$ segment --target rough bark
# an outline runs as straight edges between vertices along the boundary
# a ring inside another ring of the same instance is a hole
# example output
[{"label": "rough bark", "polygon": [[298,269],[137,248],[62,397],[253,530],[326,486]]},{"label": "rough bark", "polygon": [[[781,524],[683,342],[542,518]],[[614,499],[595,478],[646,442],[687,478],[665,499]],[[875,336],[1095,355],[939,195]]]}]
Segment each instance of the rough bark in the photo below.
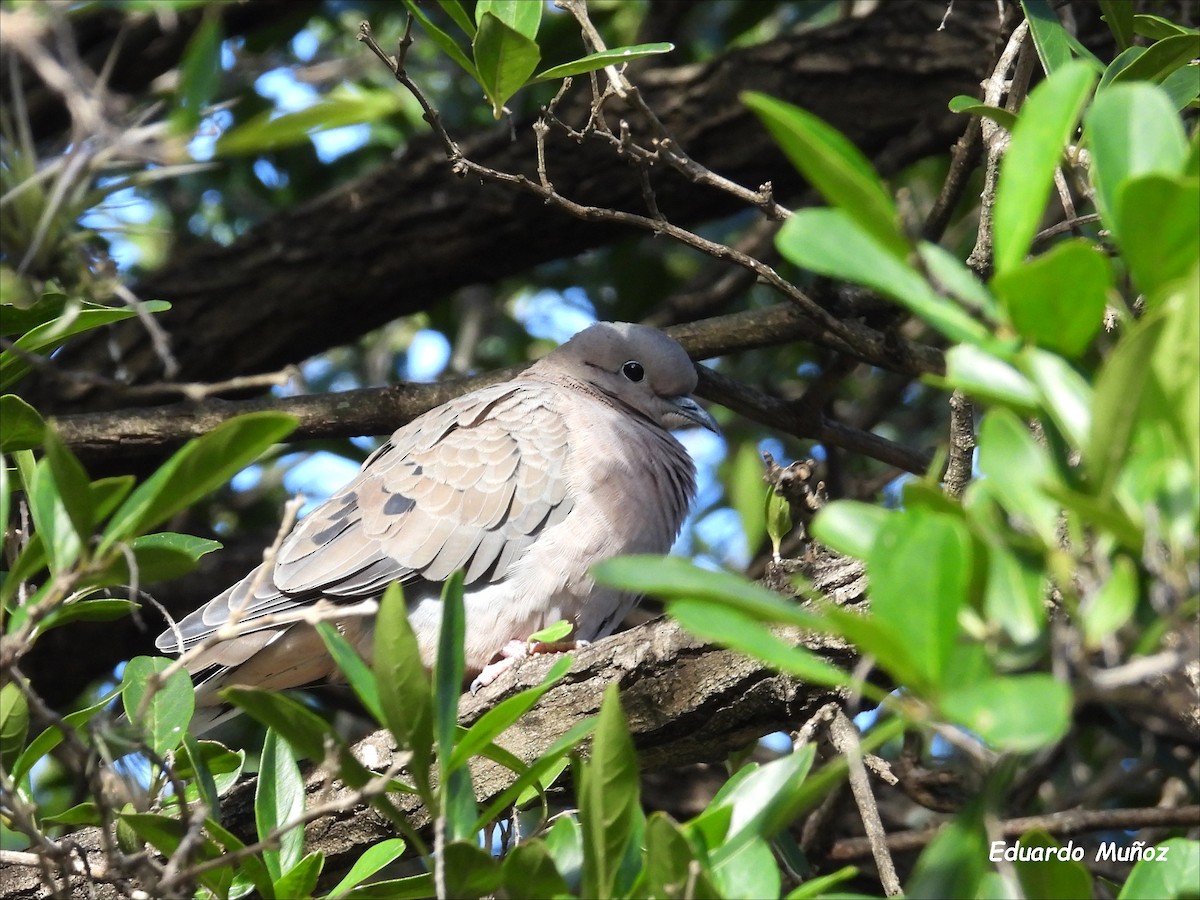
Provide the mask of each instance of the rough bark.
[{"label": "rough bark", "polygon": [[[815,710],[838,695],[836,689],[804,684],[743,655],[700,642],[669,620],[659,618],[576,652],[573,668],[498,742],[528,764],[542,754],[554,741],[581,720],[598,712],[606,686],[617,683],[643,771],[716,760],[767,733],[801,723]],[[390,824],[364,803],[348,811],[313,821],[306,828],[306,851],[321,850],[327,858],[327,877],[332,878],[366,848],[393,833]],[[463,696],[459,722],[468,727],[489,709],[523,689],[539,684],[554,661],[548,657],[531,657],[476,696]],[[853,606],[864,600],[865,581],[860,564],[826,555],[819,558],[813,582],[832,602]],[[247,776],[222,802],[222,823],[231,830],[246,837],[253,835],[255,776]],[[781,629],[780,634],[843,669],[854,665],[856,651],[838,640]],[[381,730],[355,744],[355,756],[370,769],[383,772],[392,762],[397,751],[390,733]],[[8,900],[41,897],[37,871],[9,864],[0,868],[0,889]],[[509,771],[483,760],[472,771],[477,795],[483,803],[498,796],[514,779]],[[349,795],[349,790],[316,768],[306,778],[309,803],[329,803]],[[99,867],[104,861],[97,829],[84,829],[72,837],[91,865]],[[417,829],[429,826],[429,813],[408,795],[392,798]],[[98,897],[119,896],[110,886],[99,885]],[[76,878],[74,896],[88,896],[82,879]]]},{"label": "rough bark", "polygon": [[[400,159],[343,188],[265,221],[228,247],[192,246],[136,288],[141,297],[169,299],[175,308],[158,319],[169,333],[183,380],[203,381],[280,368],[427,306],[467,284],[496,281],[615,240],[617,229],[551,214],[539,203],[507,188],[456,179],[437,144],[427,139],[414,141]],[[974,92],[989,61],[998,23],[992,6],[970,5],[940,32],[941,6],[922,2],[888,2],[867,16],[727,53],[704,65],[645,71],[637,77],[644,96],[683,148],[715,171],[751,187],[772,180],[780,197],[793,196],[801,184],[763,129],[738,100],[742,90],[760,90],[804,106],[835,124],[888,173],[924,155],[944,151],[964,125],[962,118],[946,112],[947,97]],[[641,187],[622,160],[593,141],[580,146],[553,136],[548,151],[550,177],[561,194],[596,205],[642,211]],[[655,180],[659,206],[678,225],[706,221],[734,211],[729,197],[688,183],[675,172],[661,171]],[[469,157],[496,169],[534,174],[532,131],[524,124],[510,143],[507,128],[463,142]],[[162,368],[139,325],[113,334],[124,371],[141,383],[158,379]],[[94,371],[112,372],[110,335],[81,344],[62,362]],[[94,409],[103,400],[93,394],[45,397],[44,410]]]}]

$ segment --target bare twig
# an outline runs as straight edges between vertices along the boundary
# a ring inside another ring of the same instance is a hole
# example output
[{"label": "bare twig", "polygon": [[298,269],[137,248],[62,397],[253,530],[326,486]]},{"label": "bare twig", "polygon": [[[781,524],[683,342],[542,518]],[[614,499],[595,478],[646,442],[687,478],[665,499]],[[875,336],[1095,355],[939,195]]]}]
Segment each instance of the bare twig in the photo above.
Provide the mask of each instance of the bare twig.
[{"label": "bare twig", "polygon": [[848,769],[848,778],[879,874],[886,896],[900,896],[903,891],[886,840],[886,836],[864,764],[857,729],[840,709],[830,723],[829,732],[834,748],[846,758]]},{"label": "bare twig", "polygon": [[949,460],[944,480],[946,495],[952,498],[961,498],[966,487],[972,476],[973,456],[976,443],[974,427],[974,404],[961,390],[955,389],[952,394],[949,402],[951,414],[950,419],[950,445]]},{"label": "bare twig", "polygon": [[[1094,831],[1111,830],[1132,830],[1151,827],[1200,826],[1200,804],[1174,808],[1102,809],[1098,810],[1076,809],[1042,815],[1010,819],[1000,822],[1000,830],[1004,837],[1017,837],[1031,830],[1042,830],[1058,836],[1067,836]],[[892,833],[886,837],[887,848],[894,853],[912,852],[923,849],[941,832],[942,824],[930,828]],[[848,838],[836,842],[829,855],[830,861],[845,862],[871,857],[873,850],[868,838]]]}]

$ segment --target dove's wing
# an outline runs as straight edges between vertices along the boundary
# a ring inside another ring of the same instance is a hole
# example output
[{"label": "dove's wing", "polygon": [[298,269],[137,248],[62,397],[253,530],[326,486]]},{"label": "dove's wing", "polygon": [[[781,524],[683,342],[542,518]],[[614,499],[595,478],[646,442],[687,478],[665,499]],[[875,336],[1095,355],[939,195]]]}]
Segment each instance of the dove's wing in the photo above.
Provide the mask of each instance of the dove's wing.
[{"label": "dove's wing", "polygon": [[[256,620],[291,610],[322,597],[334,599],[377,595],[392,581],[442,581],[457,569],[466,569],[466,583],[501,581],[543,531],[564,519],[573,506],[563,471],[568,452],[568,429],[553,403],[555,387],[542,383],[517,381],[476,391],[438,408],[403,427],[366,462],[356,477],[300,523],[282,545],[269,578],[255,572],[177,624],[185,651],[235,616],[246,630]],[[178,651],[175,628],[160,636],[159,649]]]}]

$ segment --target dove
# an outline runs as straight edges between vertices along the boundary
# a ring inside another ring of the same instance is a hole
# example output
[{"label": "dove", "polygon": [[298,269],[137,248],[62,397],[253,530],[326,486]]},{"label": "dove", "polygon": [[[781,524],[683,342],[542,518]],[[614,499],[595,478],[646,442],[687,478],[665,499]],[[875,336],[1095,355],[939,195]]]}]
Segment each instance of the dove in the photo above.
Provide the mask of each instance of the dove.
[{"label": "dove", "polygon": [[[699,427],[719,431],[713,418],[690,395],[697,385],[696,369],[680,344],[653,328],[627,323],[595,323],[512,379],[465,394],[408,422],[370,456],[355,477],[297,524],[270,560],[157,637],[159,650],[178,655],[208,643],[185,661],[197,684],[197,706],[221,705],[216,690],[229,684],[281,690],[342,680],[318,633],[297,615],[320,600],[347,605],[378,596],[393,582],[402,582],[409,617],[425,666],[433,665],[440,625],[442,584],[456,569],[464,571],[465,667],[475,690],[529,650],[528,636],[563,619],[572,624],[574,642],[591,642],[610,634],[639,600],[637,596],[595,583],[588,571],[596,562],[625,553],[666,554],[677,536],[696,492],[694,463],[670,430]],[[348,616],[333,623],[369,663],[373,642],[373,618]],[[237,634],[217,640],[213,636],[233,621]]]}]

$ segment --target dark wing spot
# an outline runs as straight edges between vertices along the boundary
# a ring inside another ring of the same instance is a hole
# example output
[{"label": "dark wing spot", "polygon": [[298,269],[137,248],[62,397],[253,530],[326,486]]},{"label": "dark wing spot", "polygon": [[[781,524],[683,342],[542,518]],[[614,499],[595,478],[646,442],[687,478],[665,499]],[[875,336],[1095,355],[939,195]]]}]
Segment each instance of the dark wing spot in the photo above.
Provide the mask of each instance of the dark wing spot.
[{"label": "dark wing spot", "polygon": [[388,515],[400,516],[415,508],[415,502],[412,498],[399,494],[394,494],[389,497],[384,506],[384,513]]},{"label": "dark wing spot", "polygon": [[338,518],[321,531],[314,534],[310,539],[311,543],[314,547],[320,547],[326,545],[338,535],[347,530],[350,524],[340,518]]}]

